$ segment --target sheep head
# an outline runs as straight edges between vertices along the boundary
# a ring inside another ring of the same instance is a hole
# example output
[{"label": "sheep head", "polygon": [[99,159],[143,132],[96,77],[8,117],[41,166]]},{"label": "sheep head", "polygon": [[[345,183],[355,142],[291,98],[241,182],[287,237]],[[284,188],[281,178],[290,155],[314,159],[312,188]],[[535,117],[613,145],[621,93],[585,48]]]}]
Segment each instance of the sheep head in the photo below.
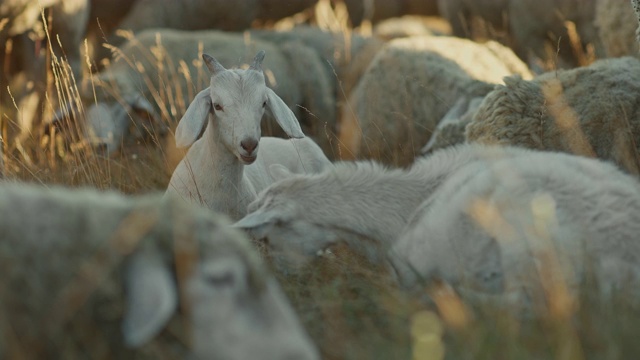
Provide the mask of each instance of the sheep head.
[{"label": "sheep head", "polygon": [[203,59],[212,74],[210,87],[200,92],[191,104],[180,121],[175,133],[177,147],[187,147],[197,140],[198,136],[206,125],[210,114],[213,118],[212,126],[217,134],[215,141],[221,141],[243,164],[251,164],[256,160],[261,132],[260,123],[267,107],[272,112],[276,120],[289,136],[293,138],[303,138],[304,135],[294,114],[282,100],[276,95],[274,91],[267,87],[261,65],[265,55],[264,51],[260,51],[256,56],[248,69],[225,69],[214,57],[204,54]]},{"label": "sheep head", "polygon": [[[285,296],[274,278],[265,273],[261,259],[241,232],[228,226],[226,219],[213,217],[209,212],[194,208],[179,201],[171,202],[178,212],[171,230],[161,226],[152,234],[156,238],[165,235],[161,241],[143,243],[128,259],[125,275],[127,310],[123,319],[123,332],[126,344],[132,347],[139,347],[151,339],[165,327],[169,319],[181,308],[189,315],[194,359],[249,359],[254,358],[277,359],[285,358],[313,360],[318,358],[317,351],[298,321]],[[174,252],[175,256],[167,256],[167,246]],[[183,269],[183,274],[174,271],[179,267]]]},{"label": "sheep head", "polygon": [[301,204],[305,194],[309,189],[309,184],[315,181],[308,176],[293,174],[285,167],[279,164],[274,164],[269,167],[270,174],[277,181],[258,195],[257,199],[248,206],[248,214],[233,226],[245,230],[254,239],[268,238],[269,246],[277,253],[281,253],[289,260],[304,260],[319,253],[331,245],[339,241],[337,234],[318,223]]}]

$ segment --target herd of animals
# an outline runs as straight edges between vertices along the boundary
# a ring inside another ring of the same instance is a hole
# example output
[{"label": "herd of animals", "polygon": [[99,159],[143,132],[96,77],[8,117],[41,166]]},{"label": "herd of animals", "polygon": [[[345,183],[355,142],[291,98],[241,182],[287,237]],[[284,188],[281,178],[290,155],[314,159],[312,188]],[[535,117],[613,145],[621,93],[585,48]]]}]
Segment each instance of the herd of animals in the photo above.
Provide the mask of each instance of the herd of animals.
[{"label": "herd of animals", "polygon": [[[290,31],[247,29],[252,23],[286,17],[316,3],[304,0],[284,7],[274,0],[186,2],[137,0],[123,3],[118,19],[106,17],[102,31],[119,26],[136,32],[125,44],[107,35],[119,48],[111,63],[90,77],[93,88],[80,83],[80,99],[61,98],[56,114],[42,123],[65,131],[64,123],[83,121],[83,137],[109,155],[146,136],[161,137],[172,132],[176,147],[188,149],[171,176],[164,194],[133,196],[116,193],[31,185],[5,179],[0,187],[0,358],[44,358],[64,352],[67,358],[148,358],[189,356],[200,359],[319,359],[320,354],[254,245],[263,243],[286,272],[296,271],[296,263],[324,255],[334,244],[343,243],[373,264],[382,265],[401,288],[409,292],[434,282],[447,282],[465,301],[489,301],[524,317],[544,313],[554,306],[548,292],[561,287],[575,297],[587,281],[597,282],[597,294],[605,299],[621,293],[636,299],[640,294],[640,167],[637,140],[640,134],[640,64],[636,36],[640,11],[638,1],[568,0],[546,5],[526,0],[470,1],[406,1],[397,9],[385,2],[345,1],[353,25],[370,16],[372,3],[379,19],[409,13],[447,18],[454,36],[432,33],[397,35],[407,29],[390,26],[373,37],[325,31],[305,25]],[[106,10],[104,1],[40,1],[56,14],[75,14],[56,28],[62,40],[87,37],[89,19]],[[16,38],[41,15],[29,2],[16,0],[0,3],[0,17],[8,16],[7,34]],[[482,24],[485,33],[502,33],[504,42],[466,40]],[[65,53],[78,80],[81,72],[75,50]],[[3,69],[7,85],[31,66],[24,69]],[[20,123],[10,141],[22,141],[29,121]],[[589,52],[599,60],[577,67]],[[543,72],[550,60],[561,69]],[[161,75],[158,64],[174,66]],[[196,81],[204,66],[206,83]],[[93,348],[97,338],[105,339],[102,348]]]}]

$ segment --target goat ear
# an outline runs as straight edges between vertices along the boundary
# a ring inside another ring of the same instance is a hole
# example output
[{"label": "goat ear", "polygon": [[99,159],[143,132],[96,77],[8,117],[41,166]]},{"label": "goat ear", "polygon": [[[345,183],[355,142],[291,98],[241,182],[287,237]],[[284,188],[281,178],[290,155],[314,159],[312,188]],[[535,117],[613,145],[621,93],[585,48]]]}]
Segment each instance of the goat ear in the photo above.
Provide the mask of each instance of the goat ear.
[{"label": "goat ear", "polygon": [[274,210],[270,210],[264,211],[260,209],[247,215],[232,225],[232,227],[238,228],[248,232],[251,237],[255,239],[260,239],[266,237],[272,227],[280,218],[280,214]]},{"label": "goat ear", "polygon": [[159,254],[155,252],[147,253],[133,254],[125,271],[126,308],[122,326],[125,343],[131,347],[138,347],[149,341],[163,329],[176,310],[178,305],[177,289],[167,265],[163,264],[162,260]]},{"label": "goat ear", "polygon": [[288,168],[281,164],[271,164],[268,169],[269,174],[274,181],[279,181],[287,178],[292,176],[293,174]]},{"label": "goat ear", "polygon": [[206,88],[196,95],[194,99],[187,109],[175,130],[175,139],[177,147],[187,147],[194,143],[205,126],[212,109],[212,102],[209,88]]},{"label": "goat ear", "polygon": [[206,65],[212,74],[217,74],[226,70],[215,58],[207,54],[203,54],[202,57]]},{"label": "goat ear", "polygon": [[250,69],[251,69],[262,72],[262,68],[261,66],[264,59],[265,55],[266,54],[264,50],[260,50],[256,55],[253,60],[252,64],[250,65]]},{"label": "goat ear", "polygon": [[294,114],[291,110],[277,94],[271,89],[267,88],[268,103],[271,111],[277,122],[290,138],[304,138],[305,136],[301,129],[300,125]]}]

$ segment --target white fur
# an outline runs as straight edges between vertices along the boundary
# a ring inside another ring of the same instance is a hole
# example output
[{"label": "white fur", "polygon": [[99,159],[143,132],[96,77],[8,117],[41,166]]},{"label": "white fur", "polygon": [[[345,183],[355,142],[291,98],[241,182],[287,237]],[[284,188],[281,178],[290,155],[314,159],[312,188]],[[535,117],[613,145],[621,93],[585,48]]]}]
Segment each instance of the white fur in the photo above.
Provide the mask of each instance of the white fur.
[{"label": "white fur", "polygon": [[270,246],[279,251],[310,256],[338,241],[343,241],[356,251],[366,256],[372,261],[378,261],[384,258],[386,251],[393,243],[417,207],[435,191],[452,174],[469,162],[481,162],[528,151],[519,149],[504,149],[496,147],[470,146],[478,151],[463,151],[455,147],[438,152],[426,159],[418,161],[410,170],[395,169],[391,170],[372,162],[340,163],[320,174],[302,175],[291,175],[267,188],[249,208],[249,215],[237,222],[235,226],[248,230],[257,238],[267,236]]},{"label": "white fur", "polygon": [[[4,184],[0,188],[0,262],[7,270],[0,280],[0,328],[10,328],[21,337],[17,342],[6,332],[0,333],[0,358],[18,354],[28,358],[45,358],[53,354],[63,354],[71,359],[85,357],[87,348],[102,349],[101,354],[107,358],[129,358],[148,354],[147,342],[159,352],[169,348],[174,357],[202,359],[222,358],[227,359],[317,359],[318,355],[274,279],[268,275],[245,235],[231,228],[227,217],[183,202],[178,199],[157,195],[135,198],[89,190],[46,189],[22,184]],[[193,338],[173,334],[172,323],[186,326]]]},{"label": "white fur", "polygon": [[436,279],[446,281],[459,289],[485,294],[499,294],[516,301],[510,305],[524,306],[528,310],[544,309],[552,303],[555,295],[562,296],[565,288],[570,298],[591,275],[605,295],[614,291],[634,291],[640,283],[640,266],[637,260],[640,256],[640,183],[606,162],[560,153],[530,151],[520,156],[498,160],[488,164],[471,163],[457,172],[430,198],[422,204],[402,235],[390,251],[389,257],[402,284],[409,287]]},{"label": "white fur", "polygon": [[[305,138],[293,113],[273,91],[266,86],[264,76],[260,67],[264,52],[260,52],[251,67],[245,70],[236,69],[226,70],[214,59],[205,54],[205,61],[213,74],[209,88],[200,92],[193,101],[182,118],[175,132],[176,144],[183,147],[193,144],[172,175],[167,192],[177,194],[184,199],[224,213],[237,220],[245,215],[247,205],[255,198],[257,193],[273,182],[268,173],[269,165],[278,163],[297,173],[319,171],[330,162],[319,148],[312,140]],[[277,122],[292,139],[261,138],[260,123],[266,107],[270,109]],[[258,144],[255,149],[244,148],[244,142]],[[205,130],[201,138],[197,139],[205,125]]]}]

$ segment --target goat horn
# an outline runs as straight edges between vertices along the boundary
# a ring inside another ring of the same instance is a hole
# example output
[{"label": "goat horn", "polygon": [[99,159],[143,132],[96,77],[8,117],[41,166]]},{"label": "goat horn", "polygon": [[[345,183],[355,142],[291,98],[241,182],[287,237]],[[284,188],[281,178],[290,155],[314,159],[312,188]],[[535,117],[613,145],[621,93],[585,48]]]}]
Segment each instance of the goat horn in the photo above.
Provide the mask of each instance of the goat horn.
[{"label": "goat horn", "polygon": [[250,69],[252,69],[258,71],[262,71],[262,70],[261,66],[264,59],[265,55],[266,54],[264,50],[260,50],[256,55],[253,60],[252,64],[250,65]]},{"label": "goat horn", "polygon": [[207,54],[203,54],[202,57],[206,65],[212,74],[216,74],[222,72],[226,70],[215,58]]}]

